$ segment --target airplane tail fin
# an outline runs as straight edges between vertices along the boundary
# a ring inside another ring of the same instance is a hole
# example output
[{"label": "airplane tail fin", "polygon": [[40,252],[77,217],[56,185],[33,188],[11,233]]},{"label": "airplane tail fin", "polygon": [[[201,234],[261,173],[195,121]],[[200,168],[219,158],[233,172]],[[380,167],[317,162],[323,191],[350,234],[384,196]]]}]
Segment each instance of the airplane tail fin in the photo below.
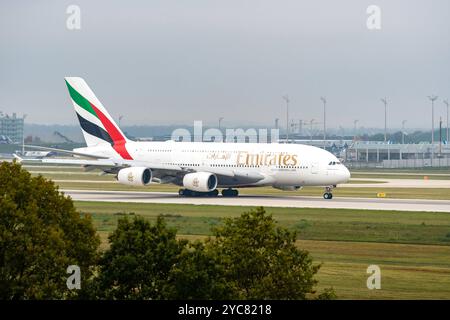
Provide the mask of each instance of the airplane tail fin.
[{"label": "airplane tail fin", "polygon": [[82,78],[76,77],[65,77],[65,81],[83,133],[87,146],[92,147],[101,144],[109,143],[119,154],[122,158],[127,159],[131,158],[124,145],[129,141],[87,84]]}]

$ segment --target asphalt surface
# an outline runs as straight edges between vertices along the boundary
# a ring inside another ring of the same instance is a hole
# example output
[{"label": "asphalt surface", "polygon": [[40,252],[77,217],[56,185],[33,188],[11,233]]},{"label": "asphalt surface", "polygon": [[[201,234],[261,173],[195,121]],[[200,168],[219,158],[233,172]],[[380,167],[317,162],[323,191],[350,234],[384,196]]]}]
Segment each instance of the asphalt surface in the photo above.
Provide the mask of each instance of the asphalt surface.
[{"label": "asphalt surface", "polygon": [[299,196],[278,196],[256,195],[240,195],[239,197],[231,198],[219,196],[217,197],[180,197],[177,193],[155,192],[113,191],[89,190],[61,190],[67,195],[71,196],[73,200],[82,201],[117,202],[145,203],[185,204],[208,205],[239,206],[291,207],[298,208],[323,208],[346,209],[390,210],[407,211],[450,212],[450,201],[444,200],[395,199],[379,198],[361,198],[335,197],[330,200],[326,200],[321,197]]}]

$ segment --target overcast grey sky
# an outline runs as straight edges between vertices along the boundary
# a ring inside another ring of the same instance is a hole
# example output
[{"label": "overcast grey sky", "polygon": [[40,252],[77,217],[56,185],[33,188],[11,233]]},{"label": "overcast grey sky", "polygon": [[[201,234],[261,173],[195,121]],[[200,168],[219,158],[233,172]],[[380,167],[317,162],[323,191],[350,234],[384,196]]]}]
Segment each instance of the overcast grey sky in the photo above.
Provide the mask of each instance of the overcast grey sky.
[{"label": "overcast grey sky", "polygon": [[[430,104],[425,96],[436,93],[440,98],[436,104],[436,124],[440,115],[444,115],[445,107],[441,98],[450,98],[450,0],[414,1],[401,0],[290,1],[244,0],[150,1],[0,1],[0,111],[28,114],[27,121],[35,123],[75,124],[76,120],[63,80],[63,76],[82,76],[114,117],[124,115],[125,124],[191,124],[196,118],[212,125],[223,115],[225,124],[272,124],[276,116],[284,123],[285,116],[282,95],[288,93],[291,99],[291,117],[308,120],[314,118],[321,122],[322,106],[319,97],[324,94],[328,100],[328,123],[330,127],[352,127],[354,119],[359,119],[360,125],[383,127],[384,119],[382,96],[389,98],[389,127],[400,127],[403,119],[408,120],[408,127],[431,127]],[[81,30],[68,30],[66,9],[71,3],[81,7]],[[366,8],[373,3],[381,8],[381,30],[368,30]]]}]

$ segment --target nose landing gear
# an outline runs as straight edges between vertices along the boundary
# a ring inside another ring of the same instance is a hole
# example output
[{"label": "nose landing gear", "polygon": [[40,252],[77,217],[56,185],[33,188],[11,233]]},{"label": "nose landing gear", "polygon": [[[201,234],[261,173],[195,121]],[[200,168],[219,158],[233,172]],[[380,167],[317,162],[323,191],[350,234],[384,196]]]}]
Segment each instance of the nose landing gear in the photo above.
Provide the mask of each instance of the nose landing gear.
[{"label": "nose landing gear", "polygon": [[332,192],[332,188],[334,187],[329,186],[325,188],[325,193],[323,194],[323,198],[328,200],[333,198]]}]

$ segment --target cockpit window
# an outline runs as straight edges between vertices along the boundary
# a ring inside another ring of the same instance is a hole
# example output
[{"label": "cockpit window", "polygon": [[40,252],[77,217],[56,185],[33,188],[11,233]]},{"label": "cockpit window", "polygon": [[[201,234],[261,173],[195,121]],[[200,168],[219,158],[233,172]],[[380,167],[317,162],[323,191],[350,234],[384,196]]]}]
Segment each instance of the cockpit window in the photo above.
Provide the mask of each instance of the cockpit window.
[{"label": "cockpit window", "polygon": [[332,161],[328,164],[331,165],[339,165],[342,164],[338,161]]}]

